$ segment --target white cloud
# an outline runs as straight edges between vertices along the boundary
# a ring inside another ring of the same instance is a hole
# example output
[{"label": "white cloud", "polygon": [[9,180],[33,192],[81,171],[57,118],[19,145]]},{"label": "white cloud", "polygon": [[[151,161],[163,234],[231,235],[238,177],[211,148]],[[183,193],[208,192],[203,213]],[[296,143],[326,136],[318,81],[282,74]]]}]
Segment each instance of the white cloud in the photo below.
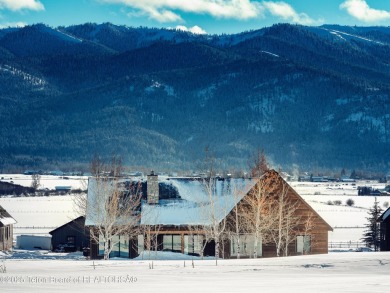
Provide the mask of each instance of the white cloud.
[{"label": "white cloud", "polygon": [[185,26],[179,25],[174,29],[178,30],[190,32],[194,34],[207,34],[207,32],[200,27],[198,26],[194,26],[189,28]]},{"label": "white cloud", "polygon": [[162,22],[170,22],[183,21],[179,12],[203,14],[207,14],[217,18],[226,18],[244,20],[251,19],[264,16],[264,12],[267,11],[273,16],[281,18],[285,21],[308,25],[317,24],[323,22],[322,20],[314,20],[304,13],[299,13],[290,5],[285,2],[252,0],[96,0],[104,3],[121,4],[135,10],[127,14],[133,16],[147,15],[150,18]]},{"label": "white cloud", "polygon": [[368,22],[376,22],[385,20],[390,19],[390,12],[383,10],[371,9],[365,0],[347,0],[340,5],[340,9],[346,9],[349,14],[355,18],[361,21]]},{"label": "white cloud", "polygon": [[7,22],[5,23],[0,23],[0,29],[2,29],[10,27],[23,27],[27,25],[27,23],[21,22]]},{"label": "white cloud", "polygon": [[320,23],[323,21],[321,20],[314,20],[304,13],[299,13],[290,5],[284,2],[277,2],[266,1],[262,2],[262,4],[267,10],[270,13],[274,16],[280,17],[281,18],[286,21],[290,21],[296,23],[306,25],[310,25]]},{"label": "white cloud", "polygon": [[99,0],[100,2],[122,4],[137,10],[160,22],[171,22],[181,20],[181,16],[176,13],[178,11],[201,14],[208,14],[215,17],[220,18],[247,19],[258,17],[262,14],[263,8],[259,2],[250,0],[169,0]]},{"label": "white cloud", "polygon": [[169,10],[164,9],[160,11],[155,9],[148,9],[145,11],[148,15],[149,13],[150,18],[154,19],[160,22],[171,22],[182,21],[182,19],[180,16],[173,12]]},{"label": "white cloud", "polygon": [[44,7],[42,3],[36,0],[0,0],[0,9],[8,9],[14,11],[25,9],[34,10],[40,11],[38,10],[44,10]]}]

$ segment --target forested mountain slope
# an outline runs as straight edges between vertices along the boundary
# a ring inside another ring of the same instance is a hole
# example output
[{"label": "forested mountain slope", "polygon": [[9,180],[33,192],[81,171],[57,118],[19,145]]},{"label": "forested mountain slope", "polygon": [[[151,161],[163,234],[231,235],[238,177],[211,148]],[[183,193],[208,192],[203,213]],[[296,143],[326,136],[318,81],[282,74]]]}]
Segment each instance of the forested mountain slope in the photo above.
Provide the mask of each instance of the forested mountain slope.
[{"label": "forested mountain slope", "polygon": [[0,30],[0,169],[67,167],[76,168],[88,163],[93,154],[121,154],[128,165],[168,169],[196,168],[194,162],[202,158],[204,147],[209,146],[226,167],[246,167],[249,155],[258,147],[263,148],[275,163],[287,168],[295,164],[304,168],[369,168],[386,171],[390,168],[390,27],[350,27],[331,25],[312,27],[283,24],[234,35],[197,35],[174,30],[141,28],[89,23],[76,26],[53,28],[40,24],[21,28]]}]

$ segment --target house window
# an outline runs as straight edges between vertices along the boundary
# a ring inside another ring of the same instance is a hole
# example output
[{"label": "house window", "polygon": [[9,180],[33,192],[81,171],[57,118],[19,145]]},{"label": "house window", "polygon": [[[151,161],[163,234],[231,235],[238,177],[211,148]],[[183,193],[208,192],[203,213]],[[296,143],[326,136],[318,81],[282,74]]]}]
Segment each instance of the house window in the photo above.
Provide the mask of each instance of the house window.
[{"label": "house window", "polygon": [[242,234],[238,236],[240,237],[235,236],[231,237],[231,256],[237,256],[240,252],[240,256],[247,257],[255,257],[255,248],[256,250],[256,257],[258,257],[262,256],[262,243],[261,239],[257,239],[257,243],[255,246],[255,238],[253,235],[249,234]]},{"label": "house window", "polygon": [[201,254],[203,247],[203,242],[204,236],[202,235],[197,235],[191,234],[189,235],[185,235],[184,238],[184,252],[185,254],[194,255],[201,255]]},{"label": "house window", "polygon": [[297,236],[296,243],[296,252],[299,253],[303,254],[307,254],[311,252],[311,236],[309,235],[304,235],[306,236],[301,235],[299,236]]},{"label": "house window", "polygon": [[181,252],[181,235],[163,235],[163,250]]},{"label": "house window", "polygon": [[138,254],[141,254],[144,250],[144,236],[142,235],[138,235],[138,242],[137,240],[138,246]]},{"label": "house window", "polygon": [[100,234],[99,236],[99,255],[103,255],[104,254],[105,244],[105,243],[102,236]]},{"label": "house window", "polygon": [[67,239],[67,243],[70,244],[74,245],[75,243],[75,236],[68,236]]},{"label": "house window", "polygon": [[124,235],[121,235],[119,239],[119,257],[124,257],[128,258],[129,256],[129,244],[128,237]]}]

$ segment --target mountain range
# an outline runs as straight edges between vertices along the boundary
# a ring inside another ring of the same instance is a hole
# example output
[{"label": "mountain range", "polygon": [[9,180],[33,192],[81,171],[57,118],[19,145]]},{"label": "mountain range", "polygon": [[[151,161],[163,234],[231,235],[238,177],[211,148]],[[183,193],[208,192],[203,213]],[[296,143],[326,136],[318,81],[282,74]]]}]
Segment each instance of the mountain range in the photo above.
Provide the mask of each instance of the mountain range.
[{"label": "mountain range", "polygon": [[95,153],[104,156],[121,155],[128,166],[173,170],[197,169],[196,162],[203,160],[205,147],[211,150],[223,168],[246,168],[250,156],[258,149],[263,149],[274,166],[284,168],[315,169],[356,168],[389,171],[390,165],[390,27],[358,27],[327,25],[316,27],[282,24],[232,35],[199,35],[177,30],[86,23],[81,25],[54,28],[41,24],[0,30],[0,172],[28,168],[85,168]]}]

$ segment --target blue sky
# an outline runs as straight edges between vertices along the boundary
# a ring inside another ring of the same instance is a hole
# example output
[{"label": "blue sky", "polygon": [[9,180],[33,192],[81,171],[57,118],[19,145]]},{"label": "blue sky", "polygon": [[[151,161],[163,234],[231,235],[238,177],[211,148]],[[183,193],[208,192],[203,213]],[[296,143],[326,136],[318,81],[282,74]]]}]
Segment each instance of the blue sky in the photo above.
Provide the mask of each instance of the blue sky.
[{"label": "blue sky", "polygon": [[390,0],[265,0],[146,0],[0,0],[0,27],[17,26],[38,23],[44,23],[53,27],[80,24],[87,22],[93,22],[97,23],[110,22],[118,25],[179,28],[199,33],[235,33],[247,30],[256,29],[278,23],[284,22],[308,25],[335,24],[347,25],[370,26],[379,25],[390,26]]}]

